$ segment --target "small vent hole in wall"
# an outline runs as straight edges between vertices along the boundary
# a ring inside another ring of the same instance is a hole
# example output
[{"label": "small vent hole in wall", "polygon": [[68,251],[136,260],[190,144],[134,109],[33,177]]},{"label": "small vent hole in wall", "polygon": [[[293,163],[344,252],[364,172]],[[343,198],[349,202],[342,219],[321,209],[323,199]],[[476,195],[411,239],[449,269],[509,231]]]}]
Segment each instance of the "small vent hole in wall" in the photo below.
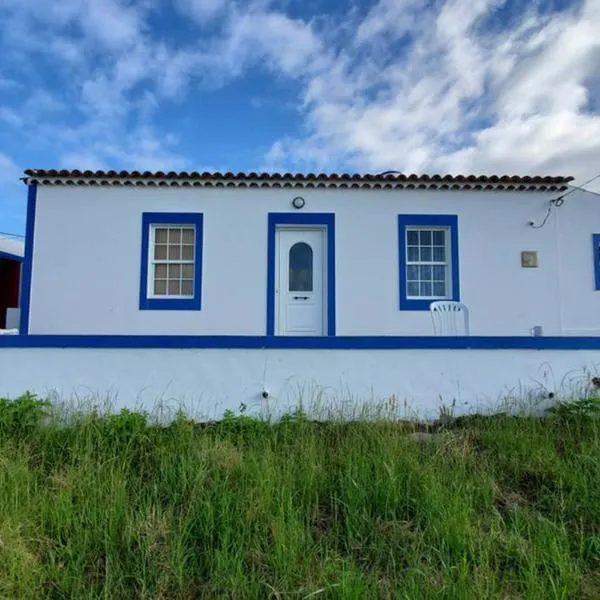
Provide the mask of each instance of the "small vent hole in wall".
[{"label": "small vent hole in wall", "polygon": [[537,251],[521,251],[521,266],[524,268],[538,268],[538,255]]}]

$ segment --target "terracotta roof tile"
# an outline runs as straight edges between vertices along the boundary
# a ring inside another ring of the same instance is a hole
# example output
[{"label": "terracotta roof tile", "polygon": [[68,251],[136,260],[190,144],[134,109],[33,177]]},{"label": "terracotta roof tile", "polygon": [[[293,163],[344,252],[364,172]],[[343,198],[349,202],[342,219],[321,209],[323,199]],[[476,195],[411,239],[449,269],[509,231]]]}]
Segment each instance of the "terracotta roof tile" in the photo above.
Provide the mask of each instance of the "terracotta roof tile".
[{"label": "terracotta roof tile", "polygon": [[196,185],[219,186],[256,185],[251,182],[261,181],[260,186],[295,187],[352,187],[384,189],[394,188],[423,189],[444,189],[560,191],[564,190],[573,177],[555,176],[484,175],[464,174],[453,175],[449,174],[407,174],[392,172],[377,174],[337,173],[274,173],[214,172],[136,171],[116,170],[98,171],[85,170],[27,169],[25,173],[25,182],[34,181],[43,185],[77,184],[126,185],[139,185],[169,185],[165,180],[170,180],[172,185]]}]

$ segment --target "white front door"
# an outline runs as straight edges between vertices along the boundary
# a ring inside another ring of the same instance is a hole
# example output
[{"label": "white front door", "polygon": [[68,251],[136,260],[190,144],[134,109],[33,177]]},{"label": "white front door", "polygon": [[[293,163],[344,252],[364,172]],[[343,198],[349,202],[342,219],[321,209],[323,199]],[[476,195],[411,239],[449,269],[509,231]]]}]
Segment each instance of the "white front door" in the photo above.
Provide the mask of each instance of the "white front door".
[{"label": "white front door", "polygon": [[275,288],[277,312],[276,319],[276,334],[294,336],[320,336],[325,334],[325,314],[324,310],[326,289],[325,256],[325,230],[321,228],[282,228],[277,229],[276,276]]}]

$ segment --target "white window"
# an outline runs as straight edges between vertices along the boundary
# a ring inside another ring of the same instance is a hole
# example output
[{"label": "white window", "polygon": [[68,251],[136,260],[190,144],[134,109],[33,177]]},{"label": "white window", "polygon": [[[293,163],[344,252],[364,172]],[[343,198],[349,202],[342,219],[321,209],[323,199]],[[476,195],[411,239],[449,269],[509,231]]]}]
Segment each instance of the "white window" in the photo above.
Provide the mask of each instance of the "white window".
[{"label": "white window", "polygon": [[148,292],[148,298],[193,298],[195,287],[195,262],[196,226],[188,224],[160,224],[150,226],[150,248]]},{"label": "white window", "polygon": [[452,298],[450,264],[449,229],[444,227],[430,227],[410,226],[405,229],[406,241],[406,299],[416,298],[427,299],[443,299]]}]

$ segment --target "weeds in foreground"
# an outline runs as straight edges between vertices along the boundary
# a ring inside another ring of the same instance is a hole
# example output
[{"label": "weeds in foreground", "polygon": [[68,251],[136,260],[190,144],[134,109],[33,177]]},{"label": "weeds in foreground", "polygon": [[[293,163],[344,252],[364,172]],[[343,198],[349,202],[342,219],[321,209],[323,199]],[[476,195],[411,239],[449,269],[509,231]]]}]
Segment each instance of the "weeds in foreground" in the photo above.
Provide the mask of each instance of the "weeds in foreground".
[{"label": "weeds in foreground", "polygon": [[541,598],[600,598],[600,426],[598,401],[560,406],[544,417],[480,416],[445,420],[423,438],[413,436],[414,424],[391,422],[311,422],[300,411],[273,424],[229,413],[220,422],[199,424],[180,414],[170,425],[154,426],[146,414],[124,411],[115,415],[74,414],[67,425],[50,406],[29,395],[14,401],[0,400],[0,598],[156,598],[357,598]]}]

